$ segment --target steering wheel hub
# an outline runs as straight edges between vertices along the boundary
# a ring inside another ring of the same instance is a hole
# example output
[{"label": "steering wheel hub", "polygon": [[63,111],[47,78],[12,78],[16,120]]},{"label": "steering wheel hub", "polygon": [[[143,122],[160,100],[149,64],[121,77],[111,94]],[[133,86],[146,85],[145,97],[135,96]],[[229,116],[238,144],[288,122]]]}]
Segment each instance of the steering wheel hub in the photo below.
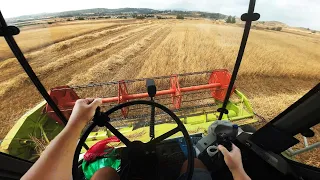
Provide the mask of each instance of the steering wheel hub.
[{"label": "steering wheel hub", "polygon": [[128,147],[123,149],[121,153],[121,157],[130,161],[134,161],[136,160],[140,161],[145,158],[147,157],[147,158],[156,153],[156,149],[155,145],[147,143],[144,143],[140,141],[133,141]]}]

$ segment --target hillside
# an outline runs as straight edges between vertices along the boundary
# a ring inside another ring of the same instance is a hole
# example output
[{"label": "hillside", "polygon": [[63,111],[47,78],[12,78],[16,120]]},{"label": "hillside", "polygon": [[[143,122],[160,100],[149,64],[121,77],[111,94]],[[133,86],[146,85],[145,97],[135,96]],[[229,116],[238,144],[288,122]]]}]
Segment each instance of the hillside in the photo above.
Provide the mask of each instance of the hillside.
[{"label": "hillside", "polygon": [[252,25],[261,25],[268,26],[283,27],[288,27],[288,25],[282,22],[276,21],[257,21],[252,23],[254,24]]},{"label": "hillside", "polygon": [[122,15],[145,14],[165,14],[174,15],[181,14],[188,17],[198,17],[218,19],[225,19],[227,16],[223,14],[217,13],[213,13],[197,11],[193,11],[173,10],[157,10],[146,8],[124,8],[114,9],[100,8],[96,8],[94,9],[88,9],[69,11],[60,12],[52,13],[43,13],[39,14],[27,15],[11,18],[5,19],[10,23],[14,23],[35,20],[53,18],[75,17],[92,16],[99,16]]},{"label": "hillside", "polygon": [[[50,20],[58,18],[80,18],[89,19],[92,17],[109,18],[111,17],[124,19],[129,18],[136,17],[136,15],[144,15],[150,18],[159,17],[156,15],[164,15],[168,17],[174,17],[179,14],[185,17],[198,18],[203,18],[207,19],[220,20],[225,21],[228,17],[228,15],[218,13],[198,11],[190,11],[183,9],[162,10],[158,10],[147,8],[120,8],[116,9],[100,8],[96,8],[92,9],[87,9],[67,11],[50,13],[44,13],[20,16],[6,19],[9,24],[18,26],[19,27],[47,23],[41,20]],[[299,27],[291,27],[286,24],[282,22],[276,21],[257,21],[253,22],[254,28],[256,27],[262,29],[270,28],[274,27],[289,28],[292,30],[297,31],[311,32],[313,33],[318,32],[309,28]],[[242,25],[245,23],[236,17],[236,23]]]}]

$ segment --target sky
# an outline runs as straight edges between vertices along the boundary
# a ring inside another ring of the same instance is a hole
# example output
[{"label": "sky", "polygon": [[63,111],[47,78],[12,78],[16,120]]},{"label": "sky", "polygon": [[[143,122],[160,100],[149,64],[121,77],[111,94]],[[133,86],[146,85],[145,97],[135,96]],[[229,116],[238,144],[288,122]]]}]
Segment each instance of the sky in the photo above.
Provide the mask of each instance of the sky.
[{"label": "sky", "polygon": [[[247,11],[249,0],[148,0],[150,1],[144,0],[20,0],[16,1],[12,0],[13,1],[5,1],[0,3],[0,10],[5,18],[14,17],[24,15],[41,13],[58,12],[72,10],[95,8],[121,8],[125,7],[142,8],[149,8],[161,10],[164,9],[172,9],[195,10],[210,12],[215,12],[240,17],[242,13]],[[312,29],[320,30],[320,0],[257,0],[255,12],[261,13],[260,21],[278,21],[283,22],[291,26],[300,27],[304,27]]]}]

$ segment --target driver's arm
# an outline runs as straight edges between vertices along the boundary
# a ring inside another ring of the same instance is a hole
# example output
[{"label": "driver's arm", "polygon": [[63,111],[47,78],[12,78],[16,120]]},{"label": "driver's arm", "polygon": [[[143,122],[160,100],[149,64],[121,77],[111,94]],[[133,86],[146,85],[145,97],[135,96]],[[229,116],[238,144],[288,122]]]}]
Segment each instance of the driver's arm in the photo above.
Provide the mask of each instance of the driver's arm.
[{"label": "driver's arm", "polygon": [[68,180],[72,179],[72,168],[73,158],[79,137],[82,130],[85,126],[87,122],[91,120],[94,115],[96,108],[102,103],[101,99],[81,99],[77,100],[67,125],[62,131],[55,139],[50,142],[50,144],[41,155],[39,159],[35,163],[22,178],[24,180],[30,179],[35,180],[51,179]]},{"label": "driver's arm", "polygon": [[235,180],[251,180],[251,179],[246,173],[243,167],[240,149],[236,146],[233,143],[232,146],[232,151],[229,152],[224,146],[220,145],[218,147],[219,151],[220,150],[224,156],[224,160],[226,164],[231,172],[234,179]]}]

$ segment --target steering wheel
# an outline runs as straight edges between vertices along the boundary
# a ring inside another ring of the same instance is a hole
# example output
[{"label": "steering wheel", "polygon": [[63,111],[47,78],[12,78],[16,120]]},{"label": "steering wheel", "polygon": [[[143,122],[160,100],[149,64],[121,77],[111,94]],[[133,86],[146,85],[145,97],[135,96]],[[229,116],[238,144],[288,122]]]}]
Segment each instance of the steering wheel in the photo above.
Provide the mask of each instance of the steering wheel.
[{"label": "steering wheel", "polygon": [[[140,100],[122,103],[116,106],[103,113],[99,113],[97,110],[93,120],[93,121],[86,129],[82,135],[75,151],[73,162],[73,166],[72,171],[73,179],[80,179],[79,175],[78,166],[78,161],[80,153],[85,141],[90,133],[97,125],[101,127],[105,126],[108,129],[123,143],[127,146],[121,151],[121,156],[125,156],[131,163],[140,165],[146,162],[141,163],[141,159],[156,161],[155,154],[156,149],[155,148],[157,144],[169,137],[181,131],[185,139],[187,147],[188,157],[187,156],[188,161],[187,170],[186,174],[187,180],[191,180],[193,174],[194,168],[194,159],[192,151],[193,147],[190,137],[186,129],[181,121],[171,110],[164,106],[158,103],[150,101]],[[114,127],[109,123],[110,120],[109,115],[125,107],[133,106],[134,105],[148,105],[156,107],[162,110],[166,113],[177,123],[177,127],[151,140],[147,144],[140,141],[134,141],[132,142],[129,140]],[[143,172],[142,168],[141,170],[135,171],[135,173],[139,172]],[[156,175],[152,178],[156,180]],[[134,167],[137,168],[137,166]]]}]

